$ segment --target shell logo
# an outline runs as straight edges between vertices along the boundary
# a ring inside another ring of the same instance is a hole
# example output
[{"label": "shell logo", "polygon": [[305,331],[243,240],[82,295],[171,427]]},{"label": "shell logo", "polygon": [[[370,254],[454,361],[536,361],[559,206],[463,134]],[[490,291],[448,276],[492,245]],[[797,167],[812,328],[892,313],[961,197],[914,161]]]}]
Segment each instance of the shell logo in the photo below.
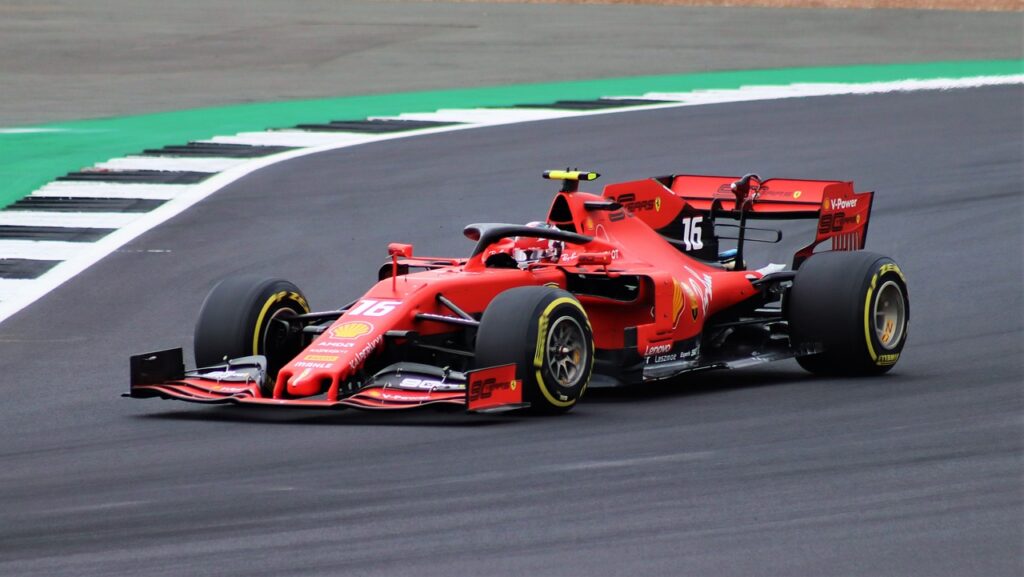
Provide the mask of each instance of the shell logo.
[{"label": "shell logo", "polygon": [[698,318],[699,314],[699,306],[697,297],[695,293],[691,289],[684,286],[684,290],[689,298],[690,302],[691,317],[692,321],[696,322]]},{"label": "shell logo", "polygon": [[332,335],[337,338],[348,339],[353,339],[369,333],[373,330],[373,326],[369,323],[358,321],[353,322],[346,322],[332,329]]},{"label": "shell logo", "polygon": [[673,326],[678,325],[678,322],[681,315],[684,303],[684,291],[683,284],[673,277],[672,313],[673,317]]},{"label": "shell logo", "polygon": [[687,300],[689,300],[690,316],[693,322],[697,321],[699,314],[699,305],[697,297],[694,291],[683,282],[673,278],[673,296],[672,303],[673,327],[677,327]]}]

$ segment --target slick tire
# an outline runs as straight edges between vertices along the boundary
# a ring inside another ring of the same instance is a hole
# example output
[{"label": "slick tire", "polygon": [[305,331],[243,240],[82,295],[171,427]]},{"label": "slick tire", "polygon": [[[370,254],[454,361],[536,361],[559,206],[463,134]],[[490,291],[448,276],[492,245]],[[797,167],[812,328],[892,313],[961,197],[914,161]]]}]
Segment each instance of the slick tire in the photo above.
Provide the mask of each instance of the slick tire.
[{"label": "slick tire", "polygon": [[272,386],[272,379],[283,366],[303,349],[302,334],[280,320],[310,311],[307,299],[295,285],[285,280],[251,275],[225,278],[214,287],[203,302],[194,332],[194,350],[197,367],[221,364],[225,359],[264,354],[267,360],[268,380]]},{"label": "slick tire", "polygon": [[881,374],[890,370],[899,359],[906,341],[910,315],[906,278],[897,264],[886,256],[862,251],[833,251],[815,254],[805,261],[798,271],[786,301],[786,313],[789,323],[792,346],[798,350],[807,347],[821,348],[821,352],[796,358],[803,368],[815,374],[842,376],[860,376]]},{"label": "slick tire", "polygon": [[530,412],[545,414],[563,413],[571,410],[582,397],[591,378],[594,360],[594,347],[592,330],[586,313],[576,298],[564,290],[546,287],[520,287],[507,290],[495,297],[483,313],[477,335],[474,365],[479,368],[515,363],[518,378],[522,378],[524,400],[530,403]]}]

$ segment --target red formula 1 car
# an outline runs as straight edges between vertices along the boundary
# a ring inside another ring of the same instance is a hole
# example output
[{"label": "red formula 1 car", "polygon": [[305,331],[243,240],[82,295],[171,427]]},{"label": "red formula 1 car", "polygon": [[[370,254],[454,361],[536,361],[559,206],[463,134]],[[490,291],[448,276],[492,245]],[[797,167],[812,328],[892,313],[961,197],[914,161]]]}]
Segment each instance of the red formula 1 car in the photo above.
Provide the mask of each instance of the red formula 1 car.
[{"label": "red formula 1 car", "polygon": [[[544,177],[564,181],[544,222],[526,224],[471,224],[463,232],[477,244],[468,258],[416,257],[411,245],[389,244],[390,261],[381,268],[379,282],[357,300],[339,310],[312,312],[300,289],[285,280],[244,277],[227,278],[214,287],[202,306],[195,332],[195,370],[184,370],[182,348],[132,356],[130,395],[201,402],[333,408],[390,409],[452,405],[479,413],[521,409],[552,413],[571,410],[589,386],[616,386],[671,378],[697,371],[745,366],[792,357],[812,373],[869,376],[887,371],[898,361],[908,333],[909,307],[906,279],[895,261],[862,251],[874,193],[856,193],[851,182],[677,175],[607,185],[601,196],[578,191],[579,182],[597,179],[597,173],[549,170]],[[781,231],[747,226],[750,219],[817,219],[816,239],[795,253],[791,269],[778,264],[750,270],[744,260],[744,245],[751,240],[778,242]],[[733,249],[721,251],[722,240],[736,241]]]}]

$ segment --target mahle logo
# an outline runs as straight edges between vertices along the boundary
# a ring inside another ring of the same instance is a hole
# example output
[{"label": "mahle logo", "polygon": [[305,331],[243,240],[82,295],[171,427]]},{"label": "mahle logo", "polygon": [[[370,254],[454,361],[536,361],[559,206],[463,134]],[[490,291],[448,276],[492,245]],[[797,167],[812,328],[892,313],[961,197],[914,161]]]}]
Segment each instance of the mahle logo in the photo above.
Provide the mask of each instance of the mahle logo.
[{"label": "mahle logo", "polygon": [[358,321],[354,322],[346,322],[332,329],[332,335],[337,338],[352,339],[370,333],[374,327],[370,324],[365,322]]}]

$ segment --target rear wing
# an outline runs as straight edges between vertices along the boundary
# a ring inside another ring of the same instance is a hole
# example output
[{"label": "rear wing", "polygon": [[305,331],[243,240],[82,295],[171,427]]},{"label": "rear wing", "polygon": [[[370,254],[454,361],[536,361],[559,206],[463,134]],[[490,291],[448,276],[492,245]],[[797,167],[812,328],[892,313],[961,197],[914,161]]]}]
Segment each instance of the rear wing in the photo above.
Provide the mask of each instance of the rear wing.
[{"label": "rear wing", "polygon": [[[864,247],[874,192],[856,192],[851,181],[838,181],[789,179],[769,179],[762,181],[755,175],[740,177],[696,175],[671,175],[661,177],[611,184],[605,187],[602,195],[618,202],[670,240],[684,241],[684,246],[693,245],[689,237],[696,233],[694,217],[703,218],[701,235],[705,239],[714,240],[714,220],[719,217],[740,220],[740,248],[746,219],[818,219],[815,241],[794,254],[794,268],[813,253],[816,246],[830,239],[832,250],[859,250]],[[710,258],[710,254],[695,254],[700,258]],[[700,245],[718,246],[704,241]]]}]

